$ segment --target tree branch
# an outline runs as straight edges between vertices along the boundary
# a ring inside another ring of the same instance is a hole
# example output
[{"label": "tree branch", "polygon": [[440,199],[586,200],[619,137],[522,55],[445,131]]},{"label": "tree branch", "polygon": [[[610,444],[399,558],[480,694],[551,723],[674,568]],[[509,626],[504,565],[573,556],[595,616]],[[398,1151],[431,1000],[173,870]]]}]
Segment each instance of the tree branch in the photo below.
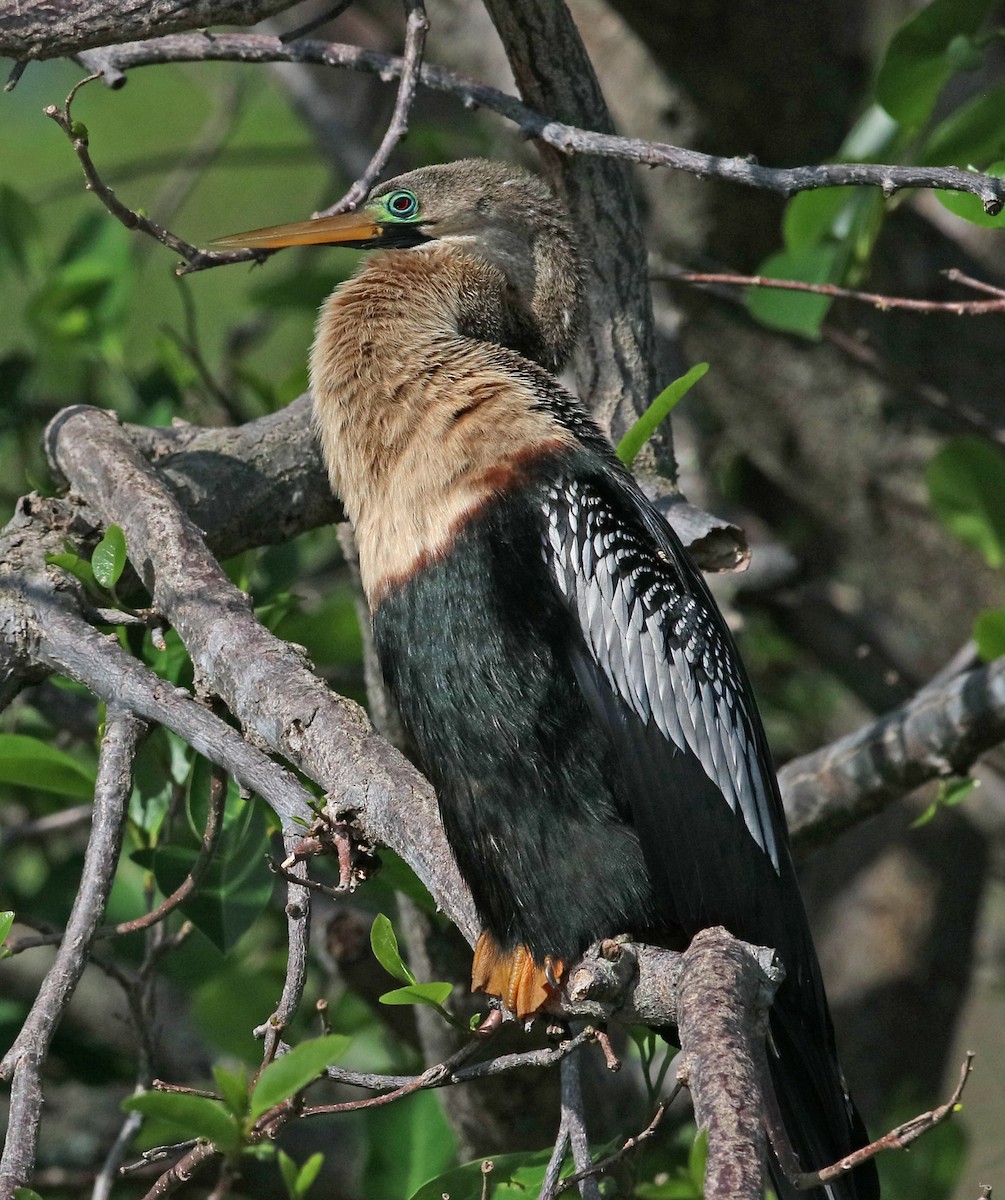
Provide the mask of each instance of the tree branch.
[{"label": "tree branch", "polygon": [[124,816],[131,789],[134,756],[147,724],[115,703],[109,709],[105,734],[102,740],[94,798],[92,828],[84,858],[83,870],[66,929],[55,959],[37,993],[29,1013],[11,1047],[0,1063],[0,1079],[25,1073],[13,1092],[3,1159],[0,1163],[0,1194],[7,1195],[16,1187],[26,1185],[33,1164],[41,1113],[41,1082],[37,1075],[46,1056],[53,1035],[73,995],[85,967],[96,928],[101,920],[116,871],[123,830]]},{"label": "tree branch", "polygon": [[794,760],[780,770],[779,778],[794,847],[803,853],[876,812],[895,799],[932,780],[965,775],[979,756],[1005,739],[1005,657],[925,687],[906,704],[834,743]]},{"label": "tree branch", "polygon": [[[1005,201],[1005,180],[953,167],[906,166],[863,163],[827,164],[786,168],[765,167],[745,157],[721,157],[663,143],[621,137],[554,120],[504,92],[443,68],[423,63],[419,79],[424,86],[456,96],[468,107],[483,107],[509,120],[523,133],[567,155],[586,154],[681,170],[704,179],[718,179],[787,196],[803,191],[840,186],[878,186],[888,198],[907,188],[953,190],[977,195],[988,215],[998,215]],[[278,37],[258,34],[185,34],[112,46],[102,52],[101,65],[121,70],[170,61],[309,62],[367,72],[386,78],[398,78],[404,66],[401,57],[311,38],[284,44]]]}]

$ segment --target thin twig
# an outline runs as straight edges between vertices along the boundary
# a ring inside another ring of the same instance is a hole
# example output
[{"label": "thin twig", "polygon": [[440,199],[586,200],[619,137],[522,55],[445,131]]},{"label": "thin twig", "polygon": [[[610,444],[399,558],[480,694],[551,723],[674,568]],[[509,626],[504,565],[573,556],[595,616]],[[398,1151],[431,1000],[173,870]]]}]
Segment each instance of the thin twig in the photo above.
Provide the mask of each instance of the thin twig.
[{"label": "thin twig", "polygon": [[[263,1068],[273,1060],[282,1034],[295,1014],[301,1000],[306,983],[311,914],[311,893],[303,884],[307,871],[307,862],[294,863],[288,876],[286,912],[288,931],[288,956],[283,991],[278,1005],[263,1027],[255,1030],[255,1036],[264,1036]],[[298,839],[298,834],[286,833],[283,839],[288,851]]]},{"label": "thin twig", "polygon": [[379,146],[364,171],[338,202],[314,216],[326,216],[352,210],[366,197],[386,166],[387,162],[397,145],[407,134],[409,117],[416,95],[429,23],[422,0],[404,0],[406,11],[406,35],[402,68],[394,107],[389,124]]},{"label": "thin twig", "polygon": [[289,42],[295,41],[305,36],[321,26],[334,20],[353,4],[353,0],[339,0],[300,26],[280,35],[282,42]]},{"label": "thin twig", "polygon": [[829,1166],[814,1172],[799,1173],[791,1182],[800,1190],[809,1190],[827,1185],[885,1150],[907,1148],[922,1135],[949,1119],[957,1110],[972,1067],[974,1054],[967,1051],[957,1084],[949,1100],[935,1109],[919,1115],[899,1125],[885,1135]]},{"label": "thin twig", "polygon": [[555,1197],[577,1184],[588,1175],[600,1176],[608,1171],[656,1133],[667,1110],[675,1097],[684,1087],[679,1081],[665,1100],[660,1102],[653,1117],[644,1129],[629,1139],[618,1149],[592,1163],[589,1167],[559,1181],[554,1193]]},{"label": "thin twig", "polygon": [[400,1086],[381,1095],[357,1101],[351,1101],[338,1104],[311,1107],[302,1109],[302,1116],[310,1116],[359,1110],[383,1106],[423,1089],[441,1086],[450,1081],[457,1067],[483,1048],[484,1042],[473,1038],[461,1046],[455,1053],[443,1062],[429,1068]]},{"label": "thin twig", "polygon": [[28,1015],[12,1045],[0,1064],[0,1078],[15,1078],[3,1157],[0,1161],[0,1183],[12,1189],[27,1183],[27,1173],[33,1161],[41,1113],[41,1083],[38,1077],[52,1039],[85,968],[96,927],[104,910],[117,866],[126,808],[132,785],[132,771],[135,752],[146,731],[146,723],[116,703],[110,706],[101,746],[94,798],[92,828],[85,855],[81,878],[62,942],[52,965],[39,988]]},{"label": "thin twig", "polygon": [[651,277],[656,280],[704,285],[756,287],[794,291],[869,304],[882,311],[905,310],[921,314],[944,313],[959,315],[985,315],[1005,312],[1005,294],[989,285],[983,285],[957,273],[946,273],[949,278],[996,293],[997,300],[939,301],[908,298],[868,292],[832,284],[817,284],[791,279],[777,279],[760,275],[746,275],[718,272],[673,271],[653,273]]},{"label": "thin twig", "polygon": [[60,126],[69,139],[84,171],[87,189],[93,191],[113,216],[127,228],[145,233],[178,254],[193,268],[230,262],[262,260],[262,253],[255,251],[231,251],[211,252],[197,248],[158,223],[125,205],[102,179],[90,155],[88,130],[84,124],[72,118],[72,105],[78,91],[84,86],[102,77],[100,71],[81,79],[69,92],[62,110],[56,105],[49,105],[42,111]]}]

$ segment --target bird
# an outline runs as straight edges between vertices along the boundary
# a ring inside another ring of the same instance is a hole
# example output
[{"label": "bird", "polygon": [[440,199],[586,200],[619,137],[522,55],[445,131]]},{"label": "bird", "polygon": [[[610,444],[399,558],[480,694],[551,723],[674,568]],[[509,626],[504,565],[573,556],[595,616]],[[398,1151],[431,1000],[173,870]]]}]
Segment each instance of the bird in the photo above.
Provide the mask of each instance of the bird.
[{"label": "bird", "polygon": [[[804,1172],[831,1164],[869,1140],[841,1077],[825,992],[788,844],[784,813],[763,727],[738,650],[699,570],[580,403],[557,379],[578,341],[583,301],[583,266],[576,233],[559,200],[538,177],[509,163],[469,159],[423,167],[378,184],[358,210],[216,239],[222,248],[333,244],[377,251],[322,305],[309,360],[315,427],[332,484],[355,528],[361,578],[380,664],[423,769],[436,789],[445,834],[483,925],[473,957],[472,983],[522,1018],[537,1013],[590,944],[621,934],[682,951],[699,930],[722,925],[742,940],[775,948],[787,972],[771,1009],[768,1054],[772,1081],[788,1137]],[[831,1200],[873,1200],[879,1189],[871,1161],[826,1186]],[[779,1196],[796,1195],[773,1157],[768,1165]]]}]

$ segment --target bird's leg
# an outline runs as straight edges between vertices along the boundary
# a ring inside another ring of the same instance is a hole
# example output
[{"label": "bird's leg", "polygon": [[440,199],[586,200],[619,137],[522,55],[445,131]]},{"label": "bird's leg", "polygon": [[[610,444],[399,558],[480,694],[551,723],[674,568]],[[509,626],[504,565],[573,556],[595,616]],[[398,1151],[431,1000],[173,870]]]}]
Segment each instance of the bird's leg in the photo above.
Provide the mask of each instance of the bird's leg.
[{"label": "bird's leg", "polygon": [[526,946],[520,945],[504,952],[490,934],[483,932],[476,943],[472,966],[472,990],[498,996],[508,1010],[521,1019],[534,1015],[557,992],[564,968],[560,961],[548,956],[539,964]]}]

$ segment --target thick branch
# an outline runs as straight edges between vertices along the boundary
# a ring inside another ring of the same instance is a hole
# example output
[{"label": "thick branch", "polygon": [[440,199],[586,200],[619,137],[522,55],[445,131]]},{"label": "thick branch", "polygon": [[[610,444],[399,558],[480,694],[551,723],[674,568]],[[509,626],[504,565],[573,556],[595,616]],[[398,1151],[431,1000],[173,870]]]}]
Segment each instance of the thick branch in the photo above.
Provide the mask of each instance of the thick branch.
[{"label": "thick branch", "polygon": [[763,1172],[766,1148],[763,1120],[764,1107],[757,1064],[766,1030],[767,1010],[779,975],[768,976],[743,948],[722,929],[700,931],[683,957],[677,1000],[681,1058],[678,1074],[691,1091],[698,1127],[708,1131],[708,1153],[704,1194],[707,1200],[759,1200],[763,1193]]},{"label": "thick branch", "polygon": [[[999,213],[1005,200],[1005,180],[956,168],[853,163],[781,168],[767,167],[743,157],[721,157],[671,145],[597,132],[551,119],[506,93],[440,67],[424,64],[419,77],[424,86],[458,96],[467,107],[484,107],[512,121],[522,132],[568,155],[586,154],[678,169],[705,179],[718,179],[789,196],[801,191],[848,185],[880,187],[888,197],[906,188],[954,190],[977,195],[989,216]],[[404,61],[399,57],[315,39],[304,39],[286,44],[276,37],[254,34],[188,35],[116,45],[104,52],[99,65],[116,70],[174,61],[308,62],[363,71],[391,79],[399,77]]]},{"label": "thick branch", "polygon": [[833,838],[839,832],[873,814],[892,801],[930,780],[964,775],[980,755],[1005,739],[1005,657],[922,689],[911,701],[869,725],[811,754],[793,760],[780,770],[779,777],[794,844],[800,852]]},{"label": "thick branch", "polygon": [[20,61],[70,56],[92,47],[169,34],[216,24],[253,24],[291,6],[288,0],[154,0],[139,5],[133,0],[63,0],[45,3],[25,3],[21,0],[0,0],[0,54]]}]

